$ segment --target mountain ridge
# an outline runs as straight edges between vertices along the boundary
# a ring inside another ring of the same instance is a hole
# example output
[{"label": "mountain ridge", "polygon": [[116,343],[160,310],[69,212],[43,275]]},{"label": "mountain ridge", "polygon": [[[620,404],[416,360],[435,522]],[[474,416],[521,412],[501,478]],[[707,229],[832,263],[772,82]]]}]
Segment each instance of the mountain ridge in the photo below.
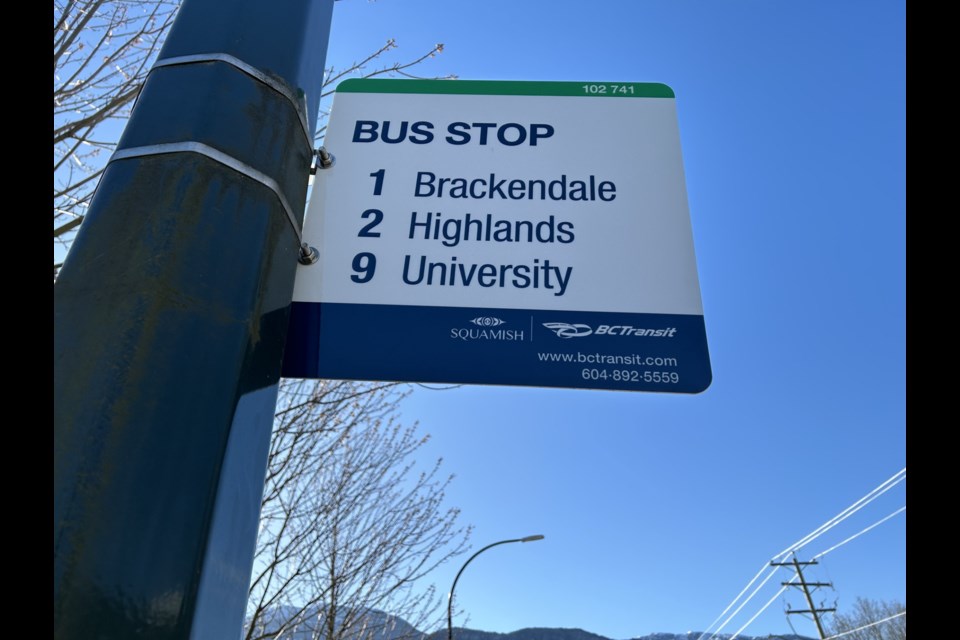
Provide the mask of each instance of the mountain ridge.
[{"label": "mountain ridge", "polygon": [[[453,640],[697,640],[705,634],[699,630],[682,633],[657,632],[645,635],[614,639],[579,628],[551,627],[528,627],[505,633],[478,630],[462,627],[453,627]],[[447,640],[447,628],[427,633],[420,631],[401,618],[378,610],[369,610],[365,615],[357,631],[347,633],[339,640]],[[324,636],[314,634],[320,625],[318,608],[305,613],[275,640],[313,640]],[[761,636],[738,635],[736,640],[815,640],[810,637],[791,634],[769,634]],[[730,640],[733,634],[715,634],[713,640]],[[273,616],[281,619],[285,616]]]},{"label": "mountain ridge", "polygon": [[[711,636],[700,631],[681,633],[658,632],[624,639],[614,639],[578,628],[531,627],[505,633],[493,632],[454,627],[453,632],[454,640],[698,640],[702,635]],[[783,635],[769,634],[761,636],[738,635],[736,640],[814,640],[810,637],[791,634]],[[446,640],[446,630],[434,632],[425,636],[427,640]],[[713,640],[729,640],[734,634],[716,634]]]}]

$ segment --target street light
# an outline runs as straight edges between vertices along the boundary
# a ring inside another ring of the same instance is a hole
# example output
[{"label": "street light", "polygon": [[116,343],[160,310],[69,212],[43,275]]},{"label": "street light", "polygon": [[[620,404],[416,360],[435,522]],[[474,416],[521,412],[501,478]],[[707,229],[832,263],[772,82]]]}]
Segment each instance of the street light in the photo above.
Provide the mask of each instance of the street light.
[{"label": "street light", "polygon": [[448,596],[448,640],[453,640],[452,625],[452,606],[454,591],[460,576],[471,561],[483,552],[495,546],[504,544],[521,542],[522,543],[545,539],[543,535],[532,535],[521,538],[505,540],[493,543],[482,548],[471,556],[461,567],[456,576]]}]

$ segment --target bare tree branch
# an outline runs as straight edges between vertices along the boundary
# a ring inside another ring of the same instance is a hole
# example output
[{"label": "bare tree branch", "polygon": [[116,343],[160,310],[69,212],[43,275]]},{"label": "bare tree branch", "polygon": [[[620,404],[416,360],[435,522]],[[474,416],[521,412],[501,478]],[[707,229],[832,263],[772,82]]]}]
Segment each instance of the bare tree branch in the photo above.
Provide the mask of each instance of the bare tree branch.
[{"label": "bare tree branch", "polygon": [[114,148],[120,132],[114,121],[126,117],[178,8],[177,0],[72,0],[54,3],[54,78],[53,95],[54,113],[53,134],[54,156],[54,240],[68,248],[74,231],[81,221],[110,151]]},{"label": "bare tree branch", "polygon": [[[99,178],[120,134],[118,123],[127,117],[176,13],[180,0],[71,0],[54,2],[54,132],[54,236],[56,244],[68,249],[78,224],[72,220],[83,219]],[[328,69],[323,96],[329,96],[338,81],[350,76],[367,77],[398,75],[413,77],[407,71],[442,52],[444,46],[438,44],[425,53],[407,61],[381,64],[373,69],[368,68],[398,47],[392,38],[370,55],[342,70]],[[321,140],[326,127],[320,126],[316,139]]]},{"label": "bare tree branch", "polygon": [[840,637],[846,640],[906,640],[906,625],[905,606],[899,601],[880,602],[868,599],[857,598],[852,607],[847,611],[835,614],[832,624],[829,628],[830,637]]},{"label": "bare tree branch", "polygon": [[416,427],[402,427],[396,420],[399,405],[406,392],[401,386],[370,383],[284,381],[271,450],[251,596],[246,639],[274,638],[283,627],[328,640],[369,638],[377,629],[371,609],[384,610],[417,626],[429,623],[440,602],[434,590],[419,583],[429,572],[464,550],[470,530],[458,524],[459,511],[443,507],[444,493],[452,478],[443,476],[439,459],[428,469],[418,471],[415,458],[428,439],[417,434]]}]

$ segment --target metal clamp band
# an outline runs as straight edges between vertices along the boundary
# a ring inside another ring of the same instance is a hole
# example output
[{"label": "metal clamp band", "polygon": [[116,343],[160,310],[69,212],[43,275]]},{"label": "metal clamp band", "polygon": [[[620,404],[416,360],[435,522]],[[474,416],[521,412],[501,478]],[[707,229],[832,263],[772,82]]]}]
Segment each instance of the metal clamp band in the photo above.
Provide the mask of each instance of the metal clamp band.
[{"label": "metal clamp band", "polygon": [[286,98],[294,107],[298,115],[307,143],[312,150],[313,144],[306,116],[306,99],[302,91],[299,99],[287,85],[253,66],[231,55],[223,53],[205,53],[167,58],[156,61],[150,71],[160,67],[211,62],[223,62],[236,68],[265,84]]},{"label": "metal clamp band", "polygon": [[183,152],[190,152],[200,154],[224,165],[245,176],[262,184],[275,193],[279,200],[297,237],[298,243],[302,243],[302,233],[292,209],[284,195],[279,185],[273,178],[225,153],[205,144],[197,142],[177,142],[135,147],[119,150],[112,155],[108,163],[118,160],[155,155]]}]

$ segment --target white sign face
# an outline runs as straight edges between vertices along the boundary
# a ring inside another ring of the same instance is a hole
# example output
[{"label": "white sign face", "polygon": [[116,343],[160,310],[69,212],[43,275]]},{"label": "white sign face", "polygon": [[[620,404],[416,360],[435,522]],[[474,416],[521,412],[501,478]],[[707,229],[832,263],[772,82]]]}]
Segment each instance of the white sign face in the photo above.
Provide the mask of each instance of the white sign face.
[{"label": "white sign face", "polygon": [[299,267],[284,372],[286,376],[601,388],[694,393],[706,389],[711,379],[673,92],[663,84],[617,83],[349,80],[338,87],[324,145],[337,158],[333,168],[318,171],[304,227],[304,240],[320,251],[319,264]]}]

